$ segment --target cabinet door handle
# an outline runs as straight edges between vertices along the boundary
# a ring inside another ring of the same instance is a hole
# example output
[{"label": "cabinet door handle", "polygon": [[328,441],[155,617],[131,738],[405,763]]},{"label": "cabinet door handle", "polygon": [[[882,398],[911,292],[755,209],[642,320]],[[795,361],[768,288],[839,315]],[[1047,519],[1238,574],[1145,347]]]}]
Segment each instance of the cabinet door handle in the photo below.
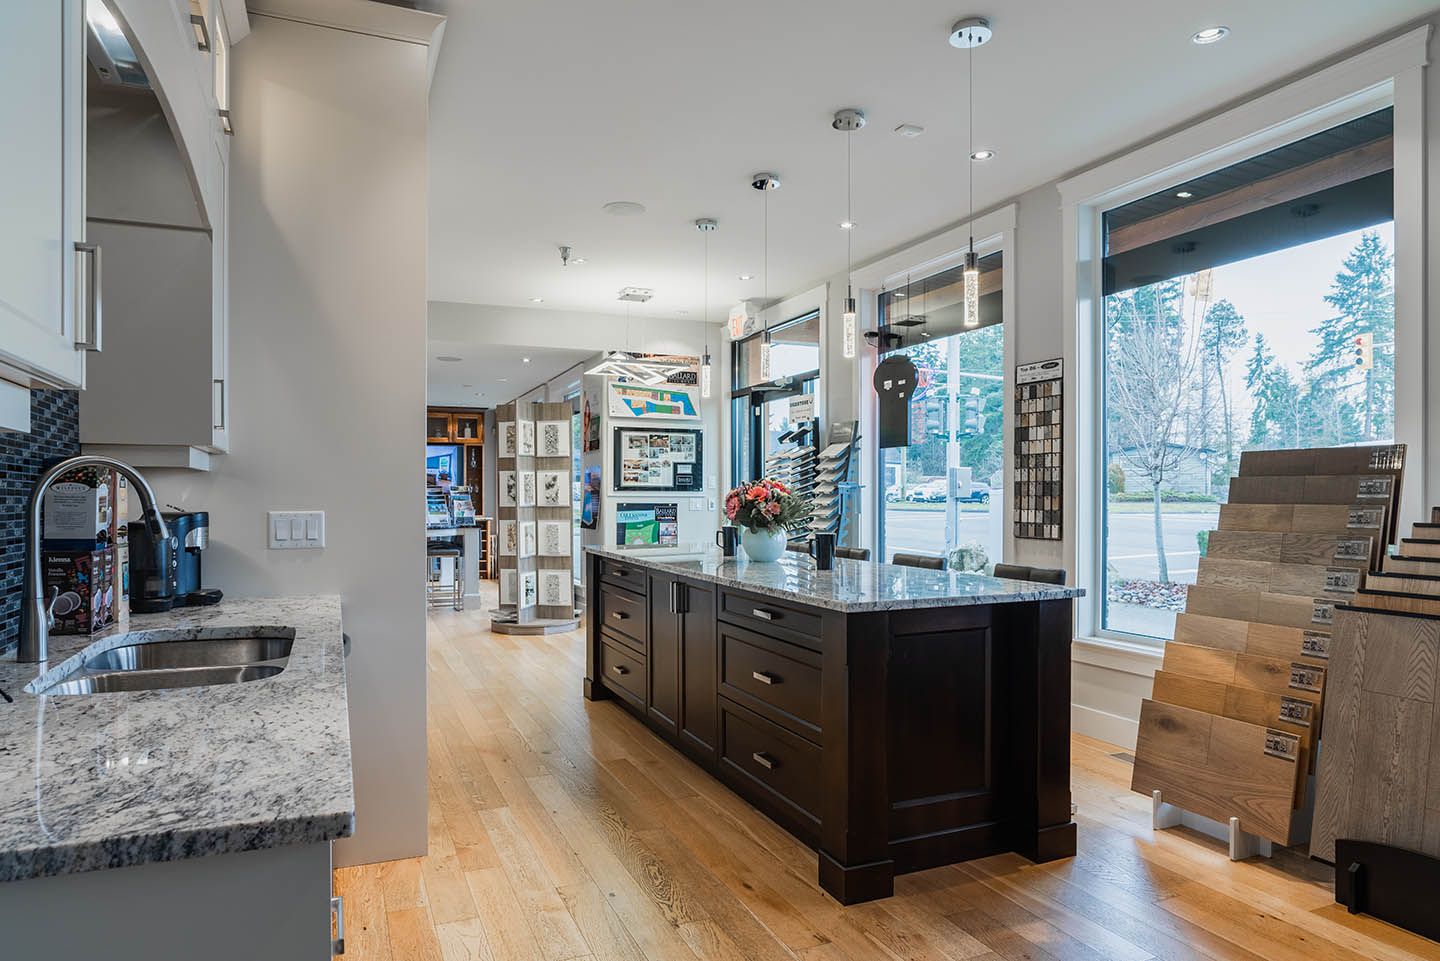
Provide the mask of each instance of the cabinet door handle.
[{"label": "cabinet door handle", "polygon": [[772,612],[761,609],[752,609],[752,616],[767,621],[774,621],[775,616]]},{"label": "cabinet door handle", "polygon": [[778,682],[779,678],[767,672],[757,671],[752,671],[752,678],[766,685],[772,685]]},{"label": "cabinet door handle", "polygon": [[617,612],[612,612],[610,616],[614,619],[621,621],[627,619],[628,615],[623,612],[615,611]]},{"label": "cabinet door handle", "polygon": [[225,430],[225,380],[221,378],[215,378],[212,385],[219,389],[214,400],[216,416],[211,420],[219,422],[213,423],[212,429]]},{"label": "cabinet door handle", "polygon": [[752,758],[755,762],[768,770],[774,770],[777,766],[777,762],[767,754],[763,752],[753,752]]},{"label": "cabinet door handle", "polygon": [[345,926],[343,896],[333,896],[330,901],[335,920],[335,936],[332,942],[332,955],[338,956],[345,954],[345,941],[344,930]]},{"label": "cabinet door handle", "polygon": [[671,581],[669,585],[669,608],[671,613],[679,613],[678,589],[680,585],[678,581]]},{"label": "cabinet door handle", "polygon": [[624,676],[629,673],[629,669],[622,665],[612,665],[612,671],[619,676]]},{"label": "cabinet door handle", "polygon": [[86,263],[86,291],[87,295],[84,318],[85,336],[80,336],[78,326],[74,343],[76,348],[98,353],[102,348],[102,334],[103,318],[101,285],[102,281],[101,249],[99,245],[90,243],[75,243],[75,251],[82,256]]}]

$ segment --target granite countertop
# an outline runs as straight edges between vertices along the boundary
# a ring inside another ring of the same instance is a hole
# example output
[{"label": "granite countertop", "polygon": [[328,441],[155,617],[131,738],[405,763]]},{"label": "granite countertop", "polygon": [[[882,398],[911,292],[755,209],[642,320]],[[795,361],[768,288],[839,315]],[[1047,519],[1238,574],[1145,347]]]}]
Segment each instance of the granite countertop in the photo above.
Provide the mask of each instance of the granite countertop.
[{"label": "granite countertop", "polygon": [[951,571],[934,571],[869,561],[837,560],[832,571],[818,571],[809,555],[787,551],[778,562],[754,563],[742,556],[726,559],[716,547],[690,551],[671,549],[629,549],[588,546],[586,552],[754,593],[847,613],[1057,600],[1084,596],[1082,589]]},{"label": "granite countertop", "polygon": [[[337,839],[352,833],[355,812],[339,596],[318,595],[254,599],[225,599],[219,605],[132,616],[127,629],[93,637],[51,636],[48,665],[16,663],[13,654],[0,660],[0,685],[15,701],[0,700],[0,882]],[[68,671],[83,649],[101,650],[146,640],[146,631],[166,631],[159,640],[203,636],[247,636],[254,627],[293,628],[296,636],[285,670],[270,678],[227,685],[153,691],[41,697],[25,689],[46,666],[37,688]]]}]

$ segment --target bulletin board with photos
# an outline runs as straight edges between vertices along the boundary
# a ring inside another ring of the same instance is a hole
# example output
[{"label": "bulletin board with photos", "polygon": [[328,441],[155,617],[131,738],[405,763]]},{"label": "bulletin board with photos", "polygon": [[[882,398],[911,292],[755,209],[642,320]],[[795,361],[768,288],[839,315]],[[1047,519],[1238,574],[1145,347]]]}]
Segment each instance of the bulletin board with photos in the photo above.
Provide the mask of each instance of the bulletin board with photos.
[{"label": "bulletin board with photos", "polygon": [[621,428],[614,430],[614,489],[618,491],[700,491],[702,487],[702,467],[703,449],[702,432],[697,429]]},{"label": "bulletin board with photos", "polygon": [[1013,504],[1015,537],[1031,539],[1061,540],[1063,516],[1063,363],[1060,358],[1018,366],[1016,370],[1014,426],[1015,430]]}]

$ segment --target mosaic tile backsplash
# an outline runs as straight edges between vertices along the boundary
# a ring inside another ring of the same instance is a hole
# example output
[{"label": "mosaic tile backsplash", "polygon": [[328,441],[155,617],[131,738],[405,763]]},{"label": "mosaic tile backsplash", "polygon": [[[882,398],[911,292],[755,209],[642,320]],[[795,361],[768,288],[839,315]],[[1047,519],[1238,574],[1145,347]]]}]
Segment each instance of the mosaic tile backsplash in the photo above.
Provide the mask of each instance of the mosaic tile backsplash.
[{"label": "mosaic tile backsplash", "polygon": [[12,648],[17,638],[24,569],[25,513],[32,484],[43,470],[55,461],[80,453],[78,430],[78,392],[63,390],[33,390],[31,394],[31,433],[0,431],[0,654]]}]

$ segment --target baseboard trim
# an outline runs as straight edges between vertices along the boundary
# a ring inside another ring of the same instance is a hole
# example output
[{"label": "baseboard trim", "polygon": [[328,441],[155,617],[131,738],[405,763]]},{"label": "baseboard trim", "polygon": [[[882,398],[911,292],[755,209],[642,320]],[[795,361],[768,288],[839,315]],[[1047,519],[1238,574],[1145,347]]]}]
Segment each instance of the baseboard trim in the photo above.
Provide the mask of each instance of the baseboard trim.
[{"label": "baseboard trim", "polygon": [[1138,737],[1138,717],[1132,718],[1114,714],[1084,705],[1072,703],[1072,732],[1109,743],[1128,750],[1134,750]]}]

